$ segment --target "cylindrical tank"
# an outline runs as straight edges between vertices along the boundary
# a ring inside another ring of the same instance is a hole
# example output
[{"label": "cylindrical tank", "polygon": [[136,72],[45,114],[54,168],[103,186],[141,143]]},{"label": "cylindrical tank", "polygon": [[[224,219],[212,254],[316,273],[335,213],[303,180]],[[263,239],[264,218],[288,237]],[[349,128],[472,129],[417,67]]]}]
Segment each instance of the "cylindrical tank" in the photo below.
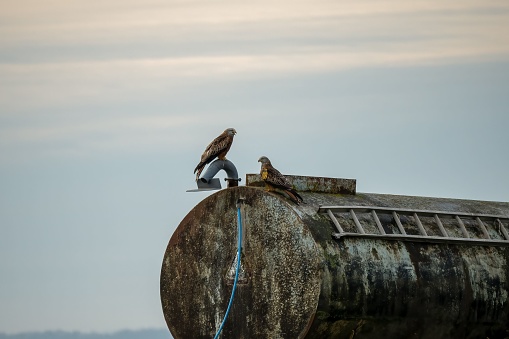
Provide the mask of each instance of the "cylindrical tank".
[{"label": "cylindrical tank", "polygon": [[[161,298],[164,315],[170,331],[176,339],[213,338],[223,319],[233,287],[232,276],[237,248],[237,205],[240,200],[243,225],[242,268],[232,307],[220,338],[380,338],[385,336],[395,338],[503,338],[509,335],[509,247],[504,245],[408,241],[362,237],[344,237],[336,240],[331,235],[337,231],[329,215],[318,212],[320,206],[360,205],[456,211],[467,213],[487,213],[509,215],[509,204],[446,199],[365,194],[328,194],[316,192],[302,192],[305,203],[298,206],[277,193],[267,192],[261,188],[244,186],[222,190],[206,198],[188,213],[170,239],[163,261],[161,273]],[[487,230],[495,235],[495,228]],[[430,229],[423,219],[424,227]]]}]

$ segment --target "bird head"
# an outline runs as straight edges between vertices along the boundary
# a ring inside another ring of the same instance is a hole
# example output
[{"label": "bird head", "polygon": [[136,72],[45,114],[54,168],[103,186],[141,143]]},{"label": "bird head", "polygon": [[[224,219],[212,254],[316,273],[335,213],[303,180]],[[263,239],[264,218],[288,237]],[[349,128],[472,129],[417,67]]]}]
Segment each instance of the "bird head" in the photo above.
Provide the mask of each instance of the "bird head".
[{"label": "bird head", "polygon": [[237,134],[236,130],[233,128],[229,128],[224,131],[227,132],[228,135],[235,136],[233,135]]},{"label": "bird head", "polygon": [[260,162],[263,164],[261,165],[266,164],[270,164],[270,160],[265,156],[261,156],[258,160],[258,162]]}]

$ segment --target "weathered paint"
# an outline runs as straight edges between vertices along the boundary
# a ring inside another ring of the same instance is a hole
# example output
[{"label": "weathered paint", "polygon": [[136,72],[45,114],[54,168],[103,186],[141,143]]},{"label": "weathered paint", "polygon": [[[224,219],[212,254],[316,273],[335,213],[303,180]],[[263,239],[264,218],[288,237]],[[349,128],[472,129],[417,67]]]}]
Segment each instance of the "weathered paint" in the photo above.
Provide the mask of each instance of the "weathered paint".
[{"label": "weathered paint", "polygon": [[248,280],[238,285],[234,302],[227,322],[222,333],[222,338],[303,338],[316,310],[321,283],[320,250],[307,227],[286,201],[266,193],[261,189],[238,187],[221,191],[198,204],[184,219],[172,237],[165,255],[161,275],[161,299],[166,320],[174,338],[212,338],[220,325],[229,300],[232,288],[228,271],[235,257],[237,232],[236,201],[243,196],[247,201],[242,207],[244,234],[242,261]]},{"label": "weathered paint", "polygon": [[[357,237],[335,240],[330,236],[335,229],[328,215],[317,213],[318,207],[324,205],[361,205],[509,215],[509,203],[488,202],[358,193],[354,195],[326,194],[314,192],[302,193],[306,204],[295,205],[277,193],[269,193],[258,187],[238,187],[220,191],[201,202],[185,217],[170,240],[163,262],[161,274],[161,300],[166,321],[175,339],[212,338],[220,324],[228,303],[232,286],[228,272],[235,258],[236,246],[236,203],[239,198],[246,198],[242,210],[244,229],[242,260],[246,278],[238,287],[233,305],[221,338],[377,338],[388,336],[395,338],[502,338],[509,335],[509,251],[509,246],[480,246],[405,242]],[[422,223],[428,233],[438,232],[430,219],[423,218]],[[503,238],[495,225],[486,225],[491,236]],[[349,219],[338,217],[344,228],[355,227]],[[387,229],[396,226],[388,219],[381,221]],[[361,216],[360,221],[366,228],[375,227]],[[449,232],[453,232],[455,225],[446,223]],[[475,225],[466,224],[472,233]]]},{"label": "weathered paint", "polygon": [[[504,337],[509,324],[508,291],[508,247],[470,246],[389,241],[357,238],[345,238],[336,246],[328,246],[326,250],[331,260],[324,275],[319,307],[316,312],[320,315],[306,338],[349,338],[354,327],[357,336],[361,338],[380,338],[380,333],[403,338],[431,338]],[[344,330],[345,323],[350,326],[350,330]]]},{"label": "weathered paint", "polygon": [[[307,176],[285,175],[292,187],[298,191],[305,192],[309,191],[317,193],[346,194],[356,194],[356,180],[354,179],[332,178]],[[246,174],[246,186],[265,186],[259,174]]]}]

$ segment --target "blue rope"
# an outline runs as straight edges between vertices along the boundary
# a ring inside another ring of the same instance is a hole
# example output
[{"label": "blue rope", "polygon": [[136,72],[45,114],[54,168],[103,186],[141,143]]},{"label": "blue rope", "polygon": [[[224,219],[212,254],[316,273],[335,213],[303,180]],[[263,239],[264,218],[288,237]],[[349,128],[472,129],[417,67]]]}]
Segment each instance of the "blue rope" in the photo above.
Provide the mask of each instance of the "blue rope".
[{"label": "blue rope", "polygon": [[234,282],[230,299],[228,306],[221,325],[219,329],[214,338],[214,339],[218,338],[223,328],[229,313],[234,297],[237,283],[238,279],[239,271],[241,264],[241,257],[242,235],[242,225],[241,212],[240,207],[237,207],[238,225],[238,240],[237,259],[238,257]]}]

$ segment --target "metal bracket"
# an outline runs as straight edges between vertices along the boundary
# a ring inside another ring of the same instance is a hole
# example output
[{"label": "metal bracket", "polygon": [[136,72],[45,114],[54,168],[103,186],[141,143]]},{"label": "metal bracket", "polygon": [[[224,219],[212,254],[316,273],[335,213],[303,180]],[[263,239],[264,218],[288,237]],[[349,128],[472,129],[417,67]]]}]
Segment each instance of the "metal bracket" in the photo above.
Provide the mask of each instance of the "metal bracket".
[{"label": "metal bracket", "polygon": [[213,178],[209,180],[208,181],[202,178],[201,178],[197,181],[197,185],[198,189],[192,189],[185,191],[188,192],[194,192],[207,191],[218,190],[222,189],[220,181],[218,178]]},{"label": "metal bracket", "polygon": [[233,187],[238,186],[238,182],[242,181],[238,176],[237,170],[234,164],[230,161],[226,159],[224,160],[217,159],[211,163],[201,178],[198,179],[197,182],[198,189],[192,189],[185,192],[194,192],[215,190],[219,190],[222,188],[219,179],[214,177],[220,170],[224,170],[228,177],[224,179],[227,183],[227,187]]}]

